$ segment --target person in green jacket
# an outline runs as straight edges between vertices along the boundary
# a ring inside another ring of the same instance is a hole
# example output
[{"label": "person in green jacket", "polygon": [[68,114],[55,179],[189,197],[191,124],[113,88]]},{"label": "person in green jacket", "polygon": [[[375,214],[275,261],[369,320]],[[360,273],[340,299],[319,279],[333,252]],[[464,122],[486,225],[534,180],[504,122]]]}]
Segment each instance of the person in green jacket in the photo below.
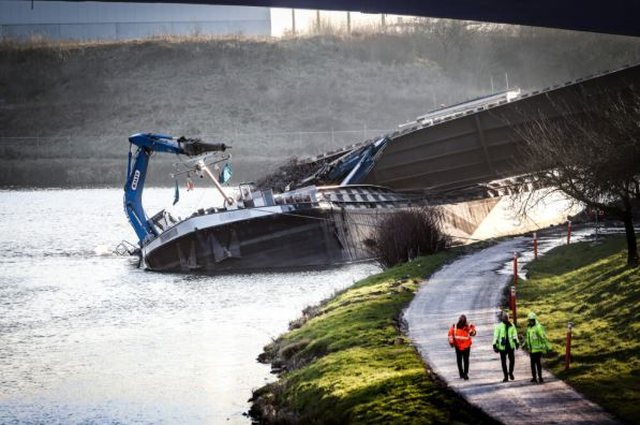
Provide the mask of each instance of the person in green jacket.
[{"label": "person in green jacket", "polygon": [[530,381],[534,383],[538,382],[543,383],[541,361],[542,355],[550,351],[551,347],[546,335],[544,329],[537,319],[536,313],[530,312],[528,316],[528,324],[525,337],[524,345],[530,354],[531,370],[533,378]]},{"label": "person in green jacket", "polygon": [[[494,329],[493,348],[495,352],[500,353],[501,363],[504,376],[503,382],[508,382],[509,379],[514,380],[514,376],[513,373],[515,360],[514,351],[519,348],[519,344],[517,331],[514,325],[510,322],[508,313],[504,312],[501,317],[501,322],[496,325]],[[508,369],[506,362],[508,357],[509,362]]]}]

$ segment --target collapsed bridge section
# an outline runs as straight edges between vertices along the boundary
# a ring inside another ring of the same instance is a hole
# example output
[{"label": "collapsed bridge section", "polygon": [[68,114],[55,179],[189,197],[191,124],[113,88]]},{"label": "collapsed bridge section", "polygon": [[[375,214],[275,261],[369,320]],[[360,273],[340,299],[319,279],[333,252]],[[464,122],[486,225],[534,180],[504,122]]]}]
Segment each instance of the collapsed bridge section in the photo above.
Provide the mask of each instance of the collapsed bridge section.
[{"label": "collapsed bridge section", "polygon": [[[387,186],[399,190],[418,190],[426,188],[436,191],[453,190],[476,184],[523,174],[532,171],[521,161],[519,149],[523,141],[517,130],[518,126],[530,124],[539,117],[555,120],[571,119],[570,114],[580,114],[586,108],[597,109],[603,94],[610,95],[637,87],[640,83],[640,64],[616,71],[588,77],[534,92],[515,95],[511,98],[485,103],[477,106],[472,103],[465,109],[461,108],[455,114],[428,120],[418,120],[402,127],[390,137],[392,139],[363,182]],[[589,104],[576,104],[586,97],[594,100]]]},{"label": "collapsed bridge section", "polygon": [[536,119],[566,120],[590,110],[596,110],[606,97],[640,88],[640,64],[611,72],[605,72],[528,93],[513,90],[438,109],[400,126],[397,131],[372,140],[302,161],[298,165],[314,171],[290,183],[294,188],[310,184],[375,184],[401,191],[427,192],[438,197],[453,193],[478,197],[478,193],[472,189],[480,187],[484,190],[492,182],[526,174],[532,171],[522,160],[521,149],[523,140],[518,131],[519,127],[534,124]]}]

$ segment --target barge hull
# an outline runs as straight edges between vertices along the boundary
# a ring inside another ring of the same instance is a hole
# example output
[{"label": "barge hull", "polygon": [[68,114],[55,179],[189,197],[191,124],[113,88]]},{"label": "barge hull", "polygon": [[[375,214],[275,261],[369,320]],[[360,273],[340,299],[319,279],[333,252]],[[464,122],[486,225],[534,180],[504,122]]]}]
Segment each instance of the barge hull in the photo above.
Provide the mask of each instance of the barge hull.
[{"label": "barge hull", "polygon": [[273,214],[246,220],[197,229],[147,252],[144,257],[147,268],[157,271],[176,272],[201,272],[208,273],[249,271],[309,267],[323,267],[373,259],[372,255],[366,248],[366,241],[379,218],[381,212],[376,210],[357,210],[315,208],[307,210],[297,211],[293,214]]}]

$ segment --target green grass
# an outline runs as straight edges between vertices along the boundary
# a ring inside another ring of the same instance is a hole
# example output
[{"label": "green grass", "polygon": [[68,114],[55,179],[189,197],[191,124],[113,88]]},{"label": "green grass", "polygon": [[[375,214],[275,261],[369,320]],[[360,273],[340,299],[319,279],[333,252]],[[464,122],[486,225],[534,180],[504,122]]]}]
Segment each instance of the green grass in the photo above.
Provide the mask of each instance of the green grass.
[{"label": "green grass", "polygon": [[[640,413],[640,269],[627,268],[626,263],[626,245],[624,237],[606,238],[603,243],[595,245],[589,242],[574,244],[557,248],[529,266],[529,279],[519,286],[519,308],[523,317],[533,310],[539,317],[557,353],[547,360],[546,364],[555,374],[594,401],[629,423],[639,423]],[[566,328],[569,321],[574,323],[572,350],[573,360],[569,371],[564,371],[564,357]],[[526,326],[523,320],[521,330]]]},{"label": "green grass", "polygon": [[398,319],[402,310],[413,297],[422,279],[463,251],[454,250],[448,252],[421,258],[360,281],[350,288],[318,306],[305,310],[305,319],[294,324],[295,329],[284,335],[265,349],[263,360],[270,360],[276,365],[285,365],[287,370],[278,381],[256,391],[254,395],[270,406],[271,418],[280,423],[330,424],[357,423],[371,424],[492,423],[490,419],[463,401],[429,374],[416,351],[399,329]]}]

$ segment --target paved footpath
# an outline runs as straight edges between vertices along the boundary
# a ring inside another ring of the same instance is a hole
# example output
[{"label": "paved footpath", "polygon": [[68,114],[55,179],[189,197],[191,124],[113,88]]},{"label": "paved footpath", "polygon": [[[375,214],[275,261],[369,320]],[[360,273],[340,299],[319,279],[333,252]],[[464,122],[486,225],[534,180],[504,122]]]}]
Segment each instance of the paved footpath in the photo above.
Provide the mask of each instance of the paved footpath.
[{"label": "paved footpath", "polygon": [[[570,387],[550,374],[548,370],[543,370],[544,384],[530,383],[531,375],[528,354],[520,350],[516,350],[515,371],[515,381],[504,383],[499,357],[492,349],[493,328],[496,323],[503,289],[509,283],[512,266],[511,260],[515,251],[523,253],[531,250],[531,239],[516,238],[463,257],[446,266],[431,277],[428,284],[423,284],[404,315],[409,327],[409,335],[431,369],[470,402],[505,424],[613,424],[617,422],[597,405],[588,401]],[[459,379],[454,350],[448,346],[447,333],[450,326],[456,321],[460,314],[466,314],[469,321],[476,324],[478,332],[471,349],[469,381]],[[546,238],[540,241],[540,252],[544,252],[562,240]],[[530,255],[525,255],[520,260],[520,264],[527,260]],[[527,312],[519,312],[522,321]],[[544,316],[541,320],[544,326]]]}]

